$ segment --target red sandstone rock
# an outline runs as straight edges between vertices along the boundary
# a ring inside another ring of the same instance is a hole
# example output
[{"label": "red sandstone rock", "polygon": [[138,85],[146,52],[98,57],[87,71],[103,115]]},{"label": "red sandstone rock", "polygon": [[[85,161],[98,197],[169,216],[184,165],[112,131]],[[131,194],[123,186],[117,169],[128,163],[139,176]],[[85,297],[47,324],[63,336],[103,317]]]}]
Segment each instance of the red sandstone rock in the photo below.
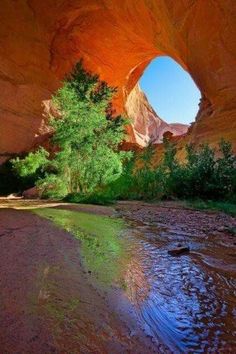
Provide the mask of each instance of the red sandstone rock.
[{"label": "red sandstone rock", "polygon": [[142,91],[138,85],[136,85],[129,95],[126,102],[126,108],[127,114],[132,120],[133,137],[131,134],[129,140],[136,143],[141,146],[146,146],[150,142],[154,143],[158,143],[162,142],[162,139],[165,132],[171,132],[175,136],[181,135],[187,132],[188,128],[188,125],[180,124],[169,124],[167,123],[159,117],[150,105],[145,94]]},{"label": "red sandstone rock", "polygon": [[167,131],[163,134],[163,138],[167,140],[172,140],[173,138],[173,133],[169,131]]},{"label": "red sandstone rock", "polygon": [[42,193],[40,191],[37,187],[34,187],[30,188],[23,192],[22,194],[25,199],[36,199],[40,198]]},{"label": "red sandstone rock", "polygon": [[[96,72],[111,85],[118,87],[118,93],[114,103],[118,113],[123,111],[127,97],[136,84],[146,67],[152,59],[160,55],[168,55],[174,59],[189,72],[202,93],[203,99],[197,119],[197,123],[192,127],[190,135],[181,142],[190,141],[198,142],[206,140],[215,144],[221,136],[233,142],[236,150],[236,74],[235,70],[236,44],[235,26],[236,0],[201,1],[185,0],[180,1],[172,0],[56,0],[20,0],[16,1],[2,0],[0,15],[0,83],[1,87],[0,104],[0,157],[28,150],[48,136],[48,132],[43,115],[43,104],[60,85],[60,81],[78,60],[83,57],[86,68]],[[137,118],[136,125],[146,132]],[[136,140],[134,132],[130,131],[132,137]]]}]

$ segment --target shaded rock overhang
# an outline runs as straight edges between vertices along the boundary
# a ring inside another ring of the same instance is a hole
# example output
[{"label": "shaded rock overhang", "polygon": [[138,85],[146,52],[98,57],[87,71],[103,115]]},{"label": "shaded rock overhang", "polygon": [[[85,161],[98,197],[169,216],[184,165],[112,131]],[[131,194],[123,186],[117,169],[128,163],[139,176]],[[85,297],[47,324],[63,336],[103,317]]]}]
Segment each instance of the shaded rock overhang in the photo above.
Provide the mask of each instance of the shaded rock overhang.
[{"label": "shaded rock overhang", "polygon": [[43,113],[44,105],[59,86],[65,74],[69,72],[75,63],[82,57],[87,69],[96,72],[111,85],[119,88],[114,103],[117,112],[123,112],[128,95],[137,83],[145,68],[157,56],[168,55],[189,72],[202,94],[202,100],[196,122],[186,139],[196,142],[207,141],[214,144],[222,137],[233,142],[236,149],[236,73],[235,69],[236,59],[236,2],[232,0],[121,0],[16,0],[2,0],[0,15],[0,83],[1,87],[0,104],[0,159],[4,160],[4,156],[27,151],[47,137],[48,133]]}]

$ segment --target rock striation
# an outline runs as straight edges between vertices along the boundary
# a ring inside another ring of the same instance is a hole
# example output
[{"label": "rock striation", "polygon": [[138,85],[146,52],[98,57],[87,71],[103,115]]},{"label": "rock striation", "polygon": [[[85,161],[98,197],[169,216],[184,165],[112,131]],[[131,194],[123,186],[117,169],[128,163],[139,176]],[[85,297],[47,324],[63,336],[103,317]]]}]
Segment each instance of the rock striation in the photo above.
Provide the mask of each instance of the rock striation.
[{"label": "rock striation", "polygon": [[[117,112],[122,112],[130,93],[137,83],[145,68],[153,58],[163,55],[168,55],[178,62],[190,74],[202,93],[202,101],[196,122],[185,139],[198,143],[206,140],[214,144],[222,137],[233,142],[236,149],[236,73],[235,69],[236,59],[236,0],[205,1],[201,0],[79,0],[16,0],[1,0],[0,17],[0,159],[28,150],[48,137],[47,123],[43,114],[45,102],[49,100],[53,92],[60,86],[60,82],[78,60],[83,56],[86,68],[97,73],[112,86],[119,87],[114,103]],[[130,130],[130,138],[139,139],[136,135],[136,130],[146,138],[147,131],[151,133],[151,127],[156,129],[158,124],[154,124],[153,115],[149,114],[151,121],[145,127],[150,126],[150,130],[142,127],[142,122],[147,122],[148,118],[141,115],[136,117],[135,130]],[[145,111],[145,107],[140,110]]]}]

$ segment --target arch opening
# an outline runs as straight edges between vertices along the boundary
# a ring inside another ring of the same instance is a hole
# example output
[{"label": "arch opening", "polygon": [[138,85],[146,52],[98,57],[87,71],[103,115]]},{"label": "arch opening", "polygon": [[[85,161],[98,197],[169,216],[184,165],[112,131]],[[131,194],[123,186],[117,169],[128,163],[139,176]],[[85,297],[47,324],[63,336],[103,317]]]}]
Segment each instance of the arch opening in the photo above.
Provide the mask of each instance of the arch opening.
[{"label": "arch opening", "polygon": [[151,61],[144,71],[142,76],[139,81],[139,84],[142,90],[145,94],[150,104],[159,117],[169,124],[178,125],[189,125],[194,122],[198,112],[201,94],[198,88],[188,72],[183,69],[175,60],[167,56],[161,56],[163,57],[158,57]]}]

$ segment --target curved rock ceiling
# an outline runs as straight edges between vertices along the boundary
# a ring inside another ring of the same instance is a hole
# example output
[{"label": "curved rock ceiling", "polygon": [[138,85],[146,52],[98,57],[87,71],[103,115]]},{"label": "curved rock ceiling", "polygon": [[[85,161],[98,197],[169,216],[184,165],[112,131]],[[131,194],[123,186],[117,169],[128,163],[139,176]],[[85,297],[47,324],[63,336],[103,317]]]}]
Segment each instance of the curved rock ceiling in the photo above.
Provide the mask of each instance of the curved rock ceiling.
[{"label": "curved rock ceiling", "polygon": [[[2,157],[30,149],[48,134],[43,115],[43,104],[60,85],[60,81],[71,69],[74,63],[82,57],[87,68],[100,74],[101,78],[107,81],[110,85],[117,86],[119,90],[114,103],[118,112],[123,111],[127,97],[138,81],[144,69],[155,56],[167,55],[173,58],[189,72],[202,93],[202,100],[196,122],[187,138],[197,142],[207,140],[214,143],[222,136],[236,143],[236,73],[235,69],[236,59],[236,0],[55,0],[2,0],[0,14],[0,152]],[[134,139],[131,132],[130,139]]]}]

